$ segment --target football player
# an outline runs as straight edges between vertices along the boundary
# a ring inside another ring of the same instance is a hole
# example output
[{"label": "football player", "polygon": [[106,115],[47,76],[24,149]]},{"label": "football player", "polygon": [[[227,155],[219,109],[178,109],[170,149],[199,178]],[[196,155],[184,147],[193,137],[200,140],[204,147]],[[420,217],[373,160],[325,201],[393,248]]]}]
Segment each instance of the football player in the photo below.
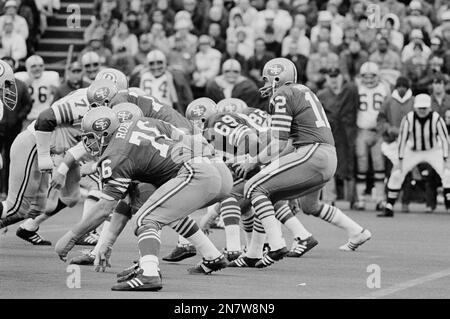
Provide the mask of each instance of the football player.
[{"label": "football player", "polygon": [[[187,138],[184,133],[167,123],[149,118],[144,118],[124,122],[120,125],[115,113],[107,107],[100,107],[90,111],[83,119],[82,127],[84,131],[83,142],[93,156],[98,156],[104,185],[102,199],[91,209],[90,220],[76,226],[59,241],[56,247],[57,252],[63,259],[79,236],[95,227],[95,220],[109,215],[118,202],[125,194],[132,180],[152,184],[159,187],[147,200],[137,213],[135,234],[138,238],[138,246],[140,253],[139,265],[142,271],[138,272],[134,278],[117,284],[111,289],[121,291],[153,291],[162,289],[162,284],[158,259],[160,244],[160,231],[163,226],[173,223],[199,209],[222,199],[230,192],[233,178],[225,164],[212,158],[212,150],[205,144],[199,148],[188,147],[188,142],[177,140]],[[209,273],[226,267],[225,258],[214,246],[202,231],[198,228],[190,234],[184,234],[190,242],[196,243],[204,257],[202,262],[188,271],[191,273]],[[113,232],[99,255],[100,262],[107,264],[110,254],[110,247],[117,237]]]},{"label": "football player", "polygon": [[381,149],[382,140],[377,132],[377,117],[380,109],[387,96],[389,95],[389,91],[386,85],[380,81],[379,73],[379,69],[376,63],[372,62],[366,62],[361,67],[360,72],[361,82],[358,88],[360,102],[359,109],[357,113],[357,123],[358,131],[356,139],[357,171],[357,196],[356,209],[361,210],[365,210],[365,191],[369,166],[369,158],[371,158],[374,171],[375,191],[375,196],[377,204],[377,210],[383,209],[384,193],[384,180],[385,176],[384,159]]},{"label": "football player", "polygon": [[275,58],[266,63],[263,69],[263,79],[266,85],[260,90],[263,97],[270,97],[269,113],[271,117],[271,128],[272,136],[270,144],[256,156],[239,165],[237,169],[238,174],[245,176],[259,165],[269,164],[245,183],[244,197],[250,199],[256,215],[263,224],[271,250],[262,257],[263,241],[258,237],[253,237],[246,255],[239,258],[246,258],[258,268],[266,267],[283,258],[288,252],[280,230],[277,225],[273,203],[277,200],[299,198],[302,210],[306,214],[316,216],[346,230],[350,240],[340,248],[344,250],[354,250],[369,239],[371,234],[347,216],[339,209],[319,202],[320,192],[325,183],[333,177],[337,163],[336,152],[330,126],[321,103],[313,92],[305,86],[297,83],[297,71],[295,66],[290,60],[283,58]]},{"label": "football player", "polygon": [[128,90],[128,80],[125,74],[122,72],[116,69],[112,68],[106,68],[98,72],[98,73],[95,78],[95,81],[102,79],[106,79],[111,81],[115,84],[119,91],[126,90]]},{"label": "football player", "polygon": [[32,99],[32,108],[30,112],[27,116],[28,124],[32,121],[37,119],[37,118],[42,111],[48,109],[53,102],[55,89],[60,85],[60,78],[58,73],[54,71],[45,71],[43,58],[37,55],[32,55],[25,62],[26,71],[22,72],[18,72],[15,74],[18,79],[24,81],[28,86],[29,92]]}]

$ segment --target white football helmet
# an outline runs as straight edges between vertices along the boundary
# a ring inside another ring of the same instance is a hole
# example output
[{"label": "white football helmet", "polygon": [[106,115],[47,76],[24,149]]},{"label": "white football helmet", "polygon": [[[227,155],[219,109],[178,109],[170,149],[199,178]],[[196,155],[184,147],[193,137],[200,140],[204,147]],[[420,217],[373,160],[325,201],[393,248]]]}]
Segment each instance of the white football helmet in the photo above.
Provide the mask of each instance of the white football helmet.
[{"label": "white football helmet", "polygon": [[9,64],[4,61],[0,60],[0,90],[2,91],[1,98],[2,103],[10,110],[14,110],[17,104],[17,88],[13,70]]},{"label": "white football helmet", "polygon": [[165,73],[167,65],[166,57],[164,53],[162,51],[158,50],[153,50],[148,53],[147,57],[147,61],[149,68],[150,71],[155,78],[159,77]]},{"label": "white football helmet", "polygon": [[107,68],[102,70],[96,75],[95,80],[103,79],[107,79],[110,80],[115,83],[119,91],[120,90],[124,90],[128,89],[128,80],[125,74],[122,72],[116,69],[112,68]]},{"label": "white football helmet", "polygon": [[100,106],[87,112],[84,116],[81,123],[82,139],[83,144],[87,151],[93,156],[101,156],[108,145],[114,133],[120,124],[115,112],[111,109],[105,106]]},{"label": "white football helmet", "polygon": [[366,62],[361,66],[360,70],[361,82],[365,87],[371,88],[376,87],[379,83],[380,80],[379,75],[379,68],[377,64],[373,62]]},{"label": "white football helmet", "polygon": [[111,101],[116,95],[118,93],[118,89],[114,82],[110,80],[106,79],[101,79],[93,82],[88,88],[87,93],[87,97],[89,104],[90,108],[95,108],[101,106],[108,106]]},{"label": "white football helmet", "polygon": [[120,123],[138,118],[143,117],[143,113],[141,109],[136,105],[135,104],[126,102],[127,103],[120,103],[112,107],[112,110],[115,112],[118,119]]},{"label": "white football helmet", "polygon": [[26,60],[25,65],[27,71],[31,78],[35,79],[39,79],[42,75],[44,71],[44,60],[38,55],[32,55]]},{"label": "white football helmet", "polygon": [[218,112],[216,103],[209,98],[203,97],[195,100],[190,103],[187,107],[185,115],[187,119],[191,121],[194,125],[202,130],[204,129],[204,125],[208,117]]},{"label": "white football helmet", "polygon": [[241,113],[245,110],[248,109],[248,105],[242,100],[237,98],[227,98],[222,100],[217,104],[218,113],[219,112],[226,112]]},{"label": "white football helmet", "polygon": [[259,90],[262,97],[266,97],[270,96],[280,87],[285,84],[292,83],[296,83],[297,79],[297,70],[295,64],[291,61],[285,58],[274,58],[267,62],[264,67],[262,74],[262,78],[265,83],[264,87]]}]

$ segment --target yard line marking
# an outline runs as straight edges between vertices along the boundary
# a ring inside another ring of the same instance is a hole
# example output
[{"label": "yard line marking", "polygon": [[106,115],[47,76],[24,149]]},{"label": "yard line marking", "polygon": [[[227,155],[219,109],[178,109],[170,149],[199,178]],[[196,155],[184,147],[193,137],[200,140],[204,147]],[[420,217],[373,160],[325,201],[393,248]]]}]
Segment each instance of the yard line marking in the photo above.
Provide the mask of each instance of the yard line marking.
[{"label": "yard line marking", "polygon": [[397,284],[385,289],[381,289],[355,299],[374,299],[384,297],[406,289],[414,287],[435,280],[445,277],[450,276],[450,268],[435,273]]}]

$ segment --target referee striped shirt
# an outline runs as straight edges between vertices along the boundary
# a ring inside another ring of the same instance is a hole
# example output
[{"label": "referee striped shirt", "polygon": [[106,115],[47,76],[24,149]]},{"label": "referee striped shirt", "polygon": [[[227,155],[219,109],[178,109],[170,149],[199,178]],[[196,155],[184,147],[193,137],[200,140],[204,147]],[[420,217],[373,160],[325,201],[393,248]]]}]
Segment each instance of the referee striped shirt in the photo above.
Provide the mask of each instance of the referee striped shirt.
[{"label": "referee striped shirt", "polygon": [[404,157],[406,145],[408,144],[412,145],[412,151],[423,151],[431,149],[439,145],[442,147],[444,160],[449,156],[449,138],[447,129],[444,121],[437,112],[433,111],[427,116],[423,118],[418,117],[414,111],[410,111],[402,120],[399,137],[399,158],[401,161]]}]

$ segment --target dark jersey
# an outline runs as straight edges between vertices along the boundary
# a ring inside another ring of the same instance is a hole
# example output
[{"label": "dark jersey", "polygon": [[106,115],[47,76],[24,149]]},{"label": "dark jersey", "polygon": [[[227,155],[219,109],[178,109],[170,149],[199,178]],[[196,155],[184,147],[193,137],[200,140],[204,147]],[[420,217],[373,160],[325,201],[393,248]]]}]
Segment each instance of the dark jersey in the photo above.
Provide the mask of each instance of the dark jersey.
[{"label": "dark jersey", "polygon": [[257,130],[262,130],[267,128],[270,127],[270,117],[268,113],[262,110],[255,108],[247,108],[241,113],[239,113],[240,116],[244,118]]},{"label": "dark jersey", "polygon": [[271,127],[272,133],[278,134],[279,139],[284,140],[291,138],[294,146],[298,146],[316,143],[322,143],[334,146],[334,141],[329,122],[328,121],[325,112],[321,103],[313,92],[305,86],[300,84],[289,84],[283,86],[277,90],[270,100],[269,111],[271,115]]},{"label": "dark jersey", "polygon": [[131,182],[136,181],[153,184],[158,187],[174,177],[184,163],[194,157],[205,155],[203,147],[192,147],[184,141],[188,136],[180,140],[185,135],[176,128],[168,123],[152,118],[142,118],[123,122],[116,131],[99,162],[103,186],[103,193],[113,199],[117,200],[124,197]]},{"label": "dark jersey", "polygon": [[147,117],[161,120],[171,124],[180,129],[186,130],[186,132],[192,134],[193,132],[193,127],[191,122],[181,114],[175,110],[170,106],[164,104],[160,102],[155,98],[150,96],[140,96],[135,93],[127,91],[121,91],[114,98],[112,102],[113,105],[123,102],[129,102],[135,104],[142,110],[144,117]]}]

